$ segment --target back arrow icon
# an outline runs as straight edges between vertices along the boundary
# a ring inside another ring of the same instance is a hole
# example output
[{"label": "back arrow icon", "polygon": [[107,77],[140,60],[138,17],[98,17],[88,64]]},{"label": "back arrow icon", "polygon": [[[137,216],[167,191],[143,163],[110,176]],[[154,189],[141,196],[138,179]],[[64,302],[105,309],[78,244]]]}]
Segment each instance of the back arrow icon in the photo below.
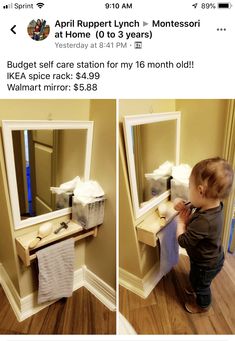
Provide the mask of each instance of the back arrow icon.
[{"label": "back arrow icon", "polygon": [[15,24],[10,30],[12,31],[12,33],[16,34],[16,32],[14,30],[16,26]]}]

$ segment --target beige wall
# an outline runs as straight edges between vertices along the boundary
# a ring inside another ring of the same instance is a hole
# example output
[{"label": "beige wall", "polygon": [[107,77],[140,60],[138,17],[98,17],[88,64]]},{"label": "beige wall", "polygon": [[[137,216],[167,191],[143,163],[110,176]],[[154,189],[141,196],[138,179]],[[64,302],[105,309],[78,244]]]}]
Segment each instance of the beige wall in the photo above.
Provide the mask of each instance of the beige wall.
[{"label": "beige wall", "polygon": [[[226,100],[172,100],[120,100],[120,107],[119,116],[121,133],[120,134],[120,146],[121,154],[120,159],[119,208],[119,219],[120,223],[119,232],[119,263],[121,268],[141,278],[148,272],[158,259],[157,253],[155,249],[138,242],[136,238],[136,226],[140,219],[136,220],[133,217],[132,205],[129,187],[127,167],[125,153],[122,156],[122,150],[126,151],[123,139],[122,126],[123,116],[127,115],[151,113],[157,113],[173,111],[181,111],[181,136],[180,163],[189,163],[191,166],[201,159],[206,158],[211,156],[222,155],[224,139],[224,135],[228,101]],[[142,221],[145,218],[141,217]]]},{"label": "beige wall", "polygon": [[[17,291],[19,291],[18,275],[17,270],[16,259],[14,245],[14,239],[11,227],[11,217],[9,213],[10,211],[10,205],[7,195],[6,197],[7,189],[6,176],[4,162],[4,156],[3,152],[2,143],[0,143],[0,215],[1,219],[0,228],[0,262],[4,265],[5,269],[9,269],[8,273],[11,280]],[[0,135],[2,138],[2,133]]]},{"label": "beige wall", "polygon": [[144,125],[141,130],[142,142],[142,156],[144,167],[144,173],[152,173],[154,169],[158,168],[161,164],[167,160],[175,163],[176,155],[175,151],[176,139],[176,120],[172,121],[158,122],[157,123]]},{"label": "beige wall", "polygon": [[0,120],[27,120],[38,119],[47,120],[87,120],[89,116],[89,110],[90,100],[59,100],[0,100]]},{"label": "beige wall", "polygon": [[228,106],[228,100],[211,99],[213,100],[176,100],[176,110],[181,111],[182,116],[181,125],[181,162],[190,164],[192,166],[200,160],[210,157],[217,156],[222,156],[224,140],[225,128]]},{"label": "beige wall", "polygon": [[176,120],[172,121],[168,121],[158,122],[154,124],[148,124],[142,125],[141,130],[141,137],[142,147],[141,154],[139,158],[140,162],[143,166],[142,182],[143,184],[142,193],[143,193],[142,197],[139,197],[139,202],[147,201],[152,198],[152,185],[150,181],[145,178],[145,173],[151,173],[163,163],[166,161],[169,161],[175,163],[176,161]]},{"label": "beige wall", "polygon": [[[59,132],[58,153],[58,160],[57,169],[58,167],[57,176],[57,186],[61,185],[60,184],[70,180],[79,175],[81,179],[84,179],[85,160],[86,152],[86,142],[87,134],[86,130],[79,130],[81,131],[73,130],[68,131],[63,131]],[[71,148],[72,145],[75,148]]]},{"label": "beige wall", "polygon": [[[135,222],[133,214],[132,205],[130,194],[128,178],[127,179],[125,166],[126,164],[125,155],[125,151],[123,148],[123,143],[121,143],[122,139],[120,139],[119,148],[119,266],[125,270],[141,278],[140,254],[139,247],[135,230]],[[120,128],[120,135],[122,135],[122,125]]]},{"label": "beige wall", "polygon": [[[0,121],[5,120],[25,120],[29,119],[42,120],[89,120],[90,100],[0,100]],[[14,231],[9,209],[4,211],[1,215],[1,223],[0,228],[3,233],[4,238],[0,237],[0,260],[16,288],[22,297],[26,296],[36,289],[37,285],[37,272],[35,269],[35,263],[31,266],[33,267],[25,268],[19,260],[15,250],[15,244],[14,239],[30,230],[37,230],[38,226],[36,225],[29,228],[16,231]],[[6,207],[6,203],[9,202],[9,196],[7,191],[7,183],[5,174],[4,159],[3,155],[0,155],[1,171],[1,177],[4,183],[6,190],[3,191],[4,186],[1,186],[1,199],[3,202],[0,208]],[[76,268],[80,267],[84,264],[85,256],[85,241],[79,242],[76,248]]]},{"label": "beige wall", "polygon": [[90,115],[90,120],[94,120],[94,127],[93,148],[91,170],[91,179],[98,181],[104,190],[106,197],[104,222],[99,229],[97,238],[88,240],[86,244],[85,263],[88,268],[94,273],[101,278],[113,288],[116,288],[116,208],[116,100],[91,100]]},{"label": "beige wall", "polygon": [[122,117],[126,115],[145,114],[151,113],[155,113],[168,112],[175,111],[175,100],[173,99],[169,100],[153,99],[144,100],[138,99],[129,99],[125,100],[120,100],[119,103],[119,119],[122,120]]}]

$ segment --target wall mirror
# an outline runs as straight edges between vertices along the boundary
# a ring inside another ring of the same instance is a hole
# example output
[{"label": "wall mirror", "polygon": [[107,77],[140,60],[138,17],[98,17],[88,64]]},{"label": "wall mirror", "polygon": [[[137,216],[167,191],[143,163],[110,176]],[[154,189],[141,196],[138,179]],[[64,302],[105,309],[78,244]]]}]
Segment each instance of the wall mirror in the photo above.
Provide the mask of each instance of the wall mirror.
[{"label": "wall mirror", "polygon": [[14,225],[15,229],[19,229],[54,218],[71,213],[71,204],[60,206],[58,204],[58,198],[50,189],[50,187],[58,187],[62,184],[73,179],[78,176],[83,180],[88,180],[90,173],[91,153],[92,147],[93,125],[93,121],[2,121],[5,156],[9,189]]},{"label": "wall mirror", "polygon": [[167,161],[169,161],[175,165],[179,165],[180,141],[180,112],[170,112],[170,113],[134,115],[124,116],[124,131],[128,166],[133,208],[136,219],[158,204],[170,195],[169,184],[170,176],[157,176],[153,175],[154,170]]}]

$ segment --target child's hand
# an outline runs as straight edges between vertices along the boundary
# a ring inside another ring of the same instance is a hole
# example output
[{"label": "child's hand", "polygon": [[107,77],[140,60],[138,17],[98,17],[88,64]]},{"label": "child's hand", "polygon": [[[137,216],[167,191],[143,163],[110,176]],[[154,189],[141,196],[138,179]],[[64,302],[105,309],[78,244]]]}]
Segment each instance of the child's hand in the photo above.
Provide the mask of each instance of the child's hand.
[{"label": "child's hand", "polygon": [[186,207],[185,202],[184,200],[180,198],[176,198],[174,201],[173,206],[176,211],[181,211],[185,209]]},{"label": "child's hand", "polygon": [[185,208],[181,210],[178,216],[178,222],[183,224],[186,225],[187,225],[189,219],[190,213],[191,215],[191,210],[187,208]]}]

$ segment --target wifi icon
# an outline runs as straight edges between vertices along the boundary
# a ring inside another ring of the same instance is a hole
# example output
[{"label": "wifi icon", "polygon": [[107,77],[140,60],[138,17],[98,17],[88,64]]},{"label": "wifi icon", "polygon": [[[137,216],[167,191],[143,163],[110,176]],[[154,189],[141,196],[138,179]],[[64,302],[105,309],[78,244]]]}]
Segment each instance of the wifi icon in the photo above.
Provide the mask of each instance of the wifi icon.
[{"label": "wifi icon", "polygon": [[36,4],[39,8],[42,8],[44,5],[44,3],[40,2]]}]

